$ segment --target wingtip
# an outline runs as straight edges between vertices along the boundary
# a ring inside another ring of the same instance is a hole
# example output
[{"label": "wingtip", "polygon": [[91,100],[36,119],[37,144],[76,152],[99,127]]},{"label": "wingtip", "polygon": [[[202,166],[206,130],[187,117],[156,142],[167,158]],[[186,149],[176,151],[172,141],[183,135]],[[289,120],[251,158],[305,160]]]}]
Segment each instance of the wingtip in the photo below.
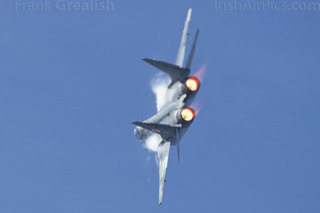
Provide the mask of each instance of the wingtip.
[{"label": "wingtip", "polygon": [[139,122],[137,121],[132,122],[133,125],[138,125]]},{"label": "wingtip", "polygon": [[142,60],[148,62],[155,61],[155,59],[153,58],[142,58]]},{"label": "wingtip", "polygon": [[152,65],[154,61],[155,60],[148,58],[142,58],[143,61],[148,63]]}]

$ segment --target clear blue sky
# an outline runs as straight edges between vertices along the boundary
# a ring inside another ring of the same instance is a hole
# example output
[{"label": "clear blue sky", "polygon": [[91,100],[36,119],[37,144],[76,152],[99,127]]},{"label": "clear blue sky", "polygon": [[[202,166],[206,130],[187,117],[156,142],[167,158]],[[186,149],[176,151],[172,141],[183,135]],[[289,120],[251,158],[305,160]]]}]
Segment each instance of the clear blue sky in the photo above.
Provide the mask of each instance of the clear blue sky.
[{"label": "clear blue sky", "polygon": [[[143,212],[206,212],[229,213],[233,212],[256,213],[284,212],[293,213],[303,212],[320,213],[320,125],[320,50],[320,11],[258,11],[242,10],[225,12],[215,9],[213,0],[193,1],[189,0],[179,1],[164,0],[158,1],[143,0],[139,1],[113,0],[114,10],[105,12],[58,11],[23,11],[19,8],[2,8],[0,12],[0,212],[7,213],[26,212],[30,213]],[[170,155],[163,206],[157,207],[158,187],[158,173],[153,154],[143,150],[134,136],[132,121],[145,119],[156,112],[154,97],[150,89],[150,80],[158,72],[140,60],[144,57],[153,57],[174,63],[186,14],[188,7],[193,7],[191,26],[191,36],[200,27],[199,42],[193,65],[193,71],[205,64],[209,66],[197,99],[203,108],[190,130],[185,136],[181,144],[181,162],[177,162],[176,151],[174,147]]]}]

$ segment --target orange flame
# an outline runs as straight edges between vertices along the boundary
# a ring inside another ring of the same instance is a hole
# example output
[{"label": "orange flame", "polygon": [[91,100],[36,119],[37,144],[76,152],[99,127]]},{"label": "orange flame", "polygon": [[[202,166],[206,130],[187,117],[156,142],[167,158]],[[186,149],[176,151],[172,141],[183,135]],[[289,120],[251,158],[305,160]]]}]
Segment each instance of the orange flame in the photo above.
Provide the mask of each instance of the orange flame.
[{"label": "orange flame", "polygon": [[194,92],[198,90],[200,86],[200,81],[197,77],[193,76],[189,78],[188,78],[185,83],[186,87],[191,91]]},{"label": "orange flame", "polygon": [[202,81],[204,77],[206,70],[208,66],[209,65],[205,64],[204,65],[203,64],[199,70],[197,70],[197,72],[195,74],[196,77]]},{"label": "orange flame", "polygon": [[184,108],[181,112],[181,117],[184,119],[182,120],[189,121],[193,120],[195,116],[195,112],[192,108],[188,107],[186,108]]},{"label": "orange flame", "polygon": [[190,106],[195,112],[196,116],[197,115],[200,113],[201,107],[200,103],[192,103]]}]

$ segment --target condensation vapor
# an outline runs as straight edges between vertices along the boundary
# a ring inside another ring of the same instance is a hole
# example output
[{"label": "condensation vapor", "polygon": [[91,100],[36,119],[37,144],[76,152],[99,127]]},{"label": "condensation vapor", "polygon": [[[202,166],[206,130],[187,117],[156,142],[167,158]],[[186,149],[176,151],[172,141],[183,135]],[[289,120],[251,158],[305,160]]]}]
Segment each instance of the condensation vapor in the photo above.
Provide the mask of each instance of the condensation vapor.
[{"label": "condensation vapor", "polygon": [[[160,110],[164,105],[167,100],[167,98],[168,86],[170,82],[170,79],[166,76],[161,73],[160,73],[153,78],[151,82],[151,88],[153,93],[155,94],[157,111],[159,112]],[[161,143],[162,139],[160,135],[154,133],[149,136],[146,140],[144,145],[146,149],[153,152],[157,152],[159,144]]]},{"label": "condensation vapor", "polygon": [[168,86],[170,82],[170,79],[166,76],[165,76],[161,73],[160,73],[153,78],[151,82],[151,87],[154,94],[155,94],[156,100],[157,111],[159,112],[162,107],[165,103],[166,101],[166,97],[168,90]]},{"label": "condensation vapor", "polygon": [[152,134],[145,140],[144,147],[148,150],[153,152],[157,152],[159,144],[161,143],[162,139],[160,135],[154,133]]}]

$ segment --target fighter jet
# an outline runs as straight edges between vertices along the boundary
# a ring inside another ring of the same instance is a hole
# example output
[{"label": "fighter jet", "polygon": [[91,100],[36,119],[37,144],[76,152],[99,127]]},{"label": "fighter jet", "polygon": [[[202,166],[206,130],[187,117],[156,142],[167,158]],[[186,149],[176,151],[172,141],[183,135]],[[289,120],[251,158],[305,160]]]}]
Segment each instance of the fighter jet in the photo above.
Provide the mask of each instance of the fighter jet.
[{"label": "fighter jet", "polygon": [[160,142],[157,148],[157,153],[159,161],[159,206],[162,202],[164,185],[168,161],[170,146],[177,146],[178,161],[180,157],[179,147],[180,141],[183,136],[193,122],[196,114],[194,110],[190,106],[200,87],[200,80],[195,76],[189,76],[192,61],[196,47],[197,39],[199,34],[199,30],[196,31],[194,39],[189,56],[185,65],[183,67],[189,24],[191,17],[192,9],[189,9],[187,15],[175,64],[173,64],[162,61],[146,58],[142,59],[146,62],[169,75],[171,81],[167,89],[165,102],[158,111],[158,113],[142,122],[136,121],[132,123],[137,126],[134,131],[135,134],[142,144],[145,143],[148,138],[155,135],[160,138]]}]

